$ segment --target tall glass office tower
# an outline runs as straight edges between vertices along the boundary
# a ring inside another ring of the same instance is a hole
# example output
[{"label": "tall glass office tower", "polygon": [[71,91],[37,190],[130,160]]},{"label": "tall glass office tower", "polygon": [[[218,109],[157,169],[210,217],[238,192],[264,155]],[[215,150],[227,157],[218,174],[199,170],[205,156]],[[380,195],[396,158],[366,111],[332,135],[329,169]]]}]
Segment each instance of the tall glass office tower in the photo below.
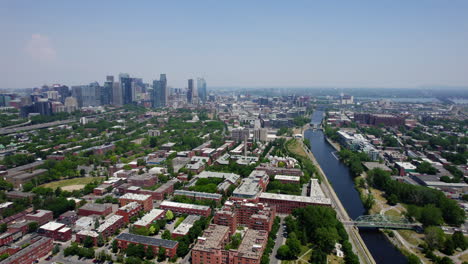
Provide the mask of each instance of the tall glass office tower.
[{"label": "tall glass office tower", "polygon": [[198,95],[199,99],[203,102],[206,102],[207,97],[206,82],[204,78],[198,78],[197,81],[197,85]]}]

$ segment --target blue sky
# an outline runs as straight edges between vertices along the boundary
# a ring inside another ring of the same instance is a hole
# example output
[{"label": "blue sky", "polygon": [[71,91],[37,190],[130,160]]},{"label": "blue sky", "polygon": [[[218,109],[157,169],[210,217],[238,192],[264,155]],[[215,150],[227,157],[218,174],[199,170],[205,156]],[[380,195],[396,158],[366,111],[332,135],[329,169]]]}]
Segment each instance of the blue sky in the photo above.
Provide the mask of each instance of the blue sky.
[{"label": "blue sky", "polygon": [[105,75],[126,72],[150,82],[162,73],[167,73],[169,85],[176,87],[185,87],[187,78],[205,77],[209,86],[275,87],[416,87],[425,85],[468,86],[468,1],[416,0],[344,1],[153,1],[38,1],[5,0],[0,2],[0,88],[21,88],[57,83],[70,85],[85,84],[94,81],[103,82]]}]

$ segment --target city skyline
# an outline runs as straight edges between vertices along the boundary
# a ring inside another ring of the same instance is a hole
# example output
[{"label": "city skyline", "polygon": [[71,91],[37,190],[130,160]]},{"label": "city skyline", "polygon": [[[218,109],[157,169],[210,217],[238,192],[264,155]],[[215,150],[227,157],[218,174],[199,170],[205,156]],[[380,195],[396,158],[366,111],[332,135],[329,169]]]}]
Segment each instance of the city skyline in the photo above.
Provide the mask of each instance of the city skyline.
[{"label": "city skyline", "polygon": [[[366,2],[358,4],[350,3],[296,2],[287,5],[282,2],[269,2],[263,5],[244,2],[226,3],[204,2],[179,4],[145,2],[139,5],[123,2],[113,6],[106,3],[63,3],[59,1],[29,2],[10,1],[1,3],[0,30],[5,40],[2,44],[0,68],[1,88],[27,88],[56,83],[72,86],[101,80],[102,76],[127,72],[150,83],[163,71],[170,77],[169,86],[185,88],[187,79],[201,76],[210,80],[210,87],[384,87],[395,88],[429,86],[449,86],[468,87],[468,77],[464,71],[468,66],[468,35],[467,1],[455,1],[448,3],[436,1],[396,1],[389,3]],[[125,14],[134,14],[136,19],[120,19]],[[166,10],[154,17],[154,10]],[[107,13],[107,19],[101,19]]]}]

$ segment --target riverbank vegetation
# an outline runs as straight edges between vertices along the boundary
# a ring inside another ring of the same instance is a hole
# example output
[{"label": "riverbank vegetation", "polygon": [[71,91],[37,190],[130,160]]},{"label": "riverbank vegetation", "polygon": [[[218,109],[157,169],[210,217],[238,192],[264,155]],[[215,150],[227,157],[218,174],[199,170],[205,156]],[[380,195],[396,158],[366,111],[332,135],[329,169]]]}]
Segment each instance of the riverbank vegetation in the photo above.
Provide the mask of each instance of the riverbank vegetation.
[{"label": "riverbank vegetation", "polygon": [[353,151],[346,149],[342,148],[338,153],[338,155],[341,161],[347,165],[353,177],[357,177],[363,173],[364,172],[364,168],[362,164],[364,162],[370,161],[370,159],[366,153]]},{"label": "riverbank vegetation", "polygon": [[440,224],[444,222],[450,225],[458,226],[465,222],[465,213],[458,205],[455,201],[448,198],[440,191],[421,186],[417,186],[397,181],[391,179],[390,173],[377,168],[370,171],[368,173],[367,181],[370,186],[378,189],[384,191],[387,197],[392,197],[393,202],[400,202],[409,205],[407,214],[410,219],[416,219],[426,226]]},{"label": "riverbank vegetation", "polygon": [[301,245],[310,247],[312,252],[309,263],[327,263],[327,256],[331,254],[335,248],[335,243],[340,243],[345,256],[344,261],[348,264],[360,263],[358,257],[353,253],[351,244],[349,243],[347,233],[342,224],[336,217],[336,213],[331,207],[313,206],[295,209],[292,215],[285,218],[286,227],[288,234],[286,244],[282,246],[278,249],[278,258],[288,260],[296,259],[301,251]]}]

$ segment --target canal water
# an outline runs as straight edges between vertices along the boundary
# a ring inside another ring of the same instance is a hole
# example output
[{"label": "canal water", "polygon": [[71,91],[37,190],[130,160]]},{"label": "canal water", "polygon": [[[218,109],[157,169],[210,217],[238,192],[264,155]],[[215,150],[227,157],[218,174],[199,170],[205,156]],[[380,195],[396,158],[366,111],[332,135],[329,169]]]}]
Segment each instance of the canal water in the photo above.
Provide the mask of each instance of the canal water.
[{"label": "canal water", "polygon": [[[338,160],[338,156],[334,148],[326,141],[324,133],[320,130],[306,130],[305,137],[311,142],[311,150],[334,189],[341,202],[351,218],[356,219],[357,217],[365,214],[365,209],[363,205],[358,192],[354,187],[354,181],[352,176],[349,171],[347,166]],[[406,257],[386,239],[386,237],[376,229],[360,228],[359,232],[367,247],[378,264],[403,264],[407,263]],[[320,123],[323,118],[323,112],[319,111],[315,111],[312,117],[312,124]]]}]

